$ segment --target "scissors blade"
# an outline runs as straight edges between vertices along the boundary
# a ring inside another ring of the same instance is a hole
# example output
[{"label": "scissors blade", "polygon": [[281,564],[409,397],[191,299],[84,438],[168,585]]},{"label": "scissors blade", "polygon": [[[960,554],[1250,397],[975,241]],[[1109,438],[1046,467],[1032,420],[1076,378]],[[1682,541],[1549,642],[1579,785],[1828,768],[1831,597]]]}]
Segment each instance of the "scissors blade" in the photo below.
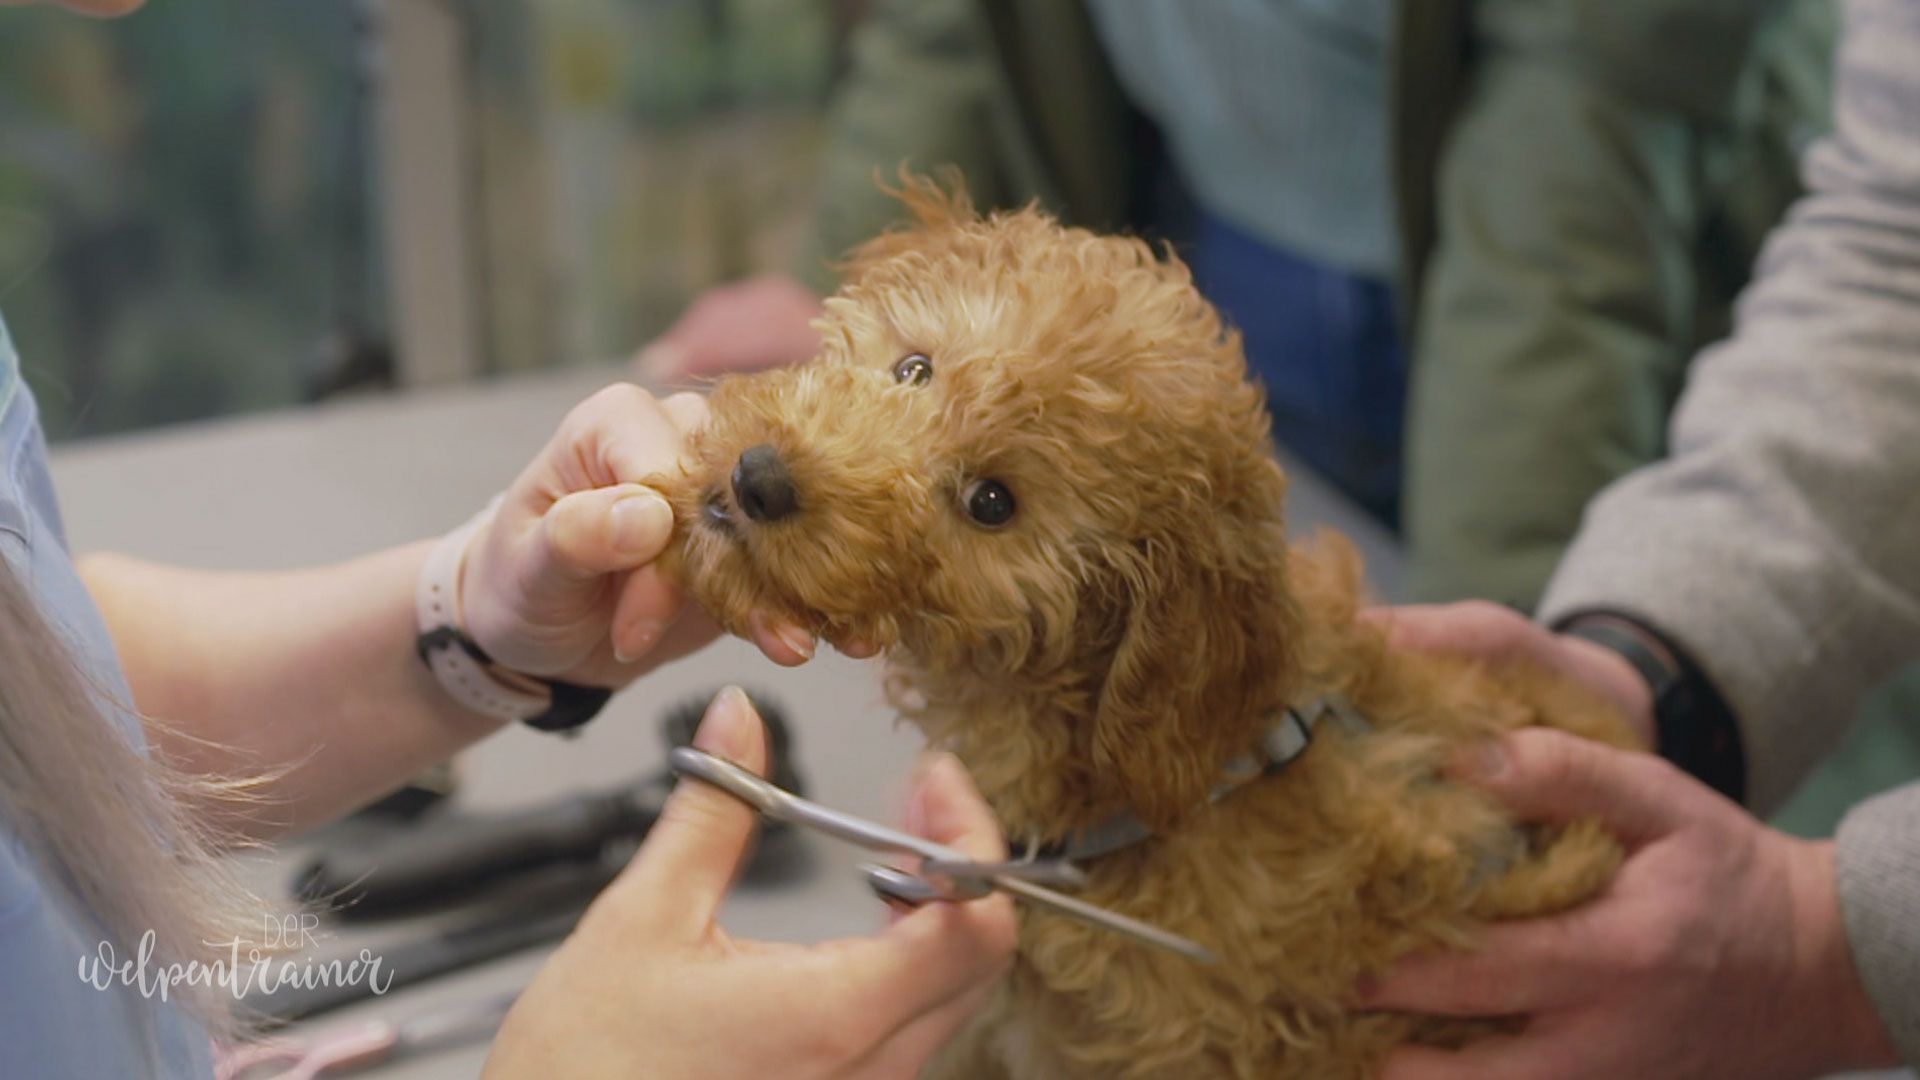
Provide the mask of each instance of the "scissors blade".
[{"label": "scissors blade", "polygon": [[1205,965],[1214,966],[1220,963],[1218,955],[1190,939],[1137,919],[1066,895],[1032,882],[1005,876],[991,878],[995,886],[1038,907],[1106,929],[1141,943],[1167,950]]},{"label": "scissors blade", "polygon": [[958,851],[938,843],[806,800],[737,765],[690,747],[677,747],[669,754],[673,770],[721,788],[768,818],[818,830],[869,850],[920,855],[945,875],[983,880],[1004,892],[1061,915],[1113,931],[1141,943],[1161,948],[1204,964],[1218,964],[1218,956],[1198,943],[1150,924],[1060,893],[1028,879],[1014,864],[982,864]]},{"label": "scissors blade", "polygon": [[1022,859],[991,862],[970,861],[953,863],[930,859],[924,861],[921,872],[933,876],[943,876],[959,880],[1004,877],[1015,878],[1054,888],[1079,888],[1087,883],[1086,875],[1079,867],[1064,859]]}]

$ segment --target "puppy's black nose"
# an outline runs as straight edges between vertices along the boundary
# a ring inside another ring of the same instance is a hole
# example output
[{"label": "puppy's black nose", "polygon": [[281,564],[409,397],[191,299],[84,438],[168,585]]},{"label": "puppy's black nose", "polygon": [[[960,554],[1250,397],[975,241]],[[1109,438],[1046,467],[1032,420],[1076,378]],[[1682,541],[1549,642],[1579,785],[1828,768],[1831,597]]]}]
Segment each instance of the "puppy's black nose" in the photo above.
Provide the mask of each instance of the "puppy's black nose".
[{"label": "puppy's black nose", "polygon": [[731,476],[735,499],[745,514],[754,521],[763,523],[776,521],[789,516],[798,509],[798,498],[791,477],[773,446],[761,444],[750,448],[741,455]]}]

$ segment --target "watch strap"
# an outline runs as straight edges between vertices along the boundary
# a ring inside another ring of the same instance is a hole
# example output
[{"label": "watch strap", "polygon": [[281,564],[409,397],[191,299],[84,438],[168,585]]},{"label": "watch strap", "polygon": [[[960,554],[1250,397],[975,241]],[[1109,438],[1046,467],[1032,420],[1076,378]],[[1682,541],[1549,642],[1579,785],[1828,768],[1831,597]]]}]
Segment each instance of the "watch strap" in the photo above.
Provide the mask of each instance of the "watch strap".
[{"label": "watch strap", "polygon": [[475,535],[491,518],[500,500],[496,498],[487,508],[437,542],[422,569],[416,584],[416,653],[448,695],[465,709],[500,720],[518,721],[542,731],[567,731],[586,723],[603,708],[612,695],[612,690],[540,678],[501,668],[465,631],[460,590],[467,552]]},{"label": "watch strap", "polygon": [[1563,623],[1560,632],[1598,644],[1617,654],[1633,668],[1649,689],[1653,712],[1657,717],[1662,703],[1679,689],[1681,673],[1672,652],[1637,625],[1610,613],[1588,613]]},{"label": "watch strap", "polygon": [[1643,620],[1622,611],[1589,610],[1571,614],[1557,621],[1553,629],[1596,643],[1620,655],[1641,675],[1650,689],[1659,755],[1734,801],[1743,803],[1746,789],[1746,761],[1738,721],[1707,674],[1678,643]]}]

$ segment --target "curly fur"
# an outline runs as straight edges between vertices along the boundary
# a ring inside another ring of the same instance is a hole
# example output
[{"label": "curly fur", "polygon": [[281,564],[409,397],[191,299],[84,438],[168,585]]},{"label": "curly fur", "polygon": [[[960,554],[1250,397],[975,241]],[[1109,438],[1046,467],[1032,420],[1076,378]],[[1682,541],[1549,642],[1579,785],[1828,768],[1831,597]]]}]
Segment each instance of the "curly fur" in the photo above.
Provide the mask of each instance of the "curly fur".
[{"label": "curly fur", "polygon": [[[935,742],[959,753],[1014,839],[1043,843],[1127,809],[1156,828],[1155,839],[1093,862],[1085,898],[1196,938],[1227,959],[1211,969],[1042,912],[1024,911],[1019,960],[1004,989],[938,1069],[964,1077],[1342,1077],[1363,1075],[1401,1041],[1461,1042],[1473,1028],[1350,1008],[1355,982],[1412,949],[1466,946],[1477,919],[1565,908],[1602,886],[1618,862],[1618,847],[1591,824],[1549,832],[1520,830],[1482,794],[1441,779],[1441,765],[1462,744],[1522,725],[1548,723],[1627,746],[1625,723],[1605,705],[1537,670],[1490,671],[1465,661],[1397,652],[1357,616],[1364,588],[1357,553],[1338,536],[1289,547],[1281,522],[1285,487],[1259,390],[1248,381],[1238,337],[1197,293],[1183,264],[1140,241],[1065,228],[1033,209],[982,217],[932,183],[908,179],[903,195],[918,225],[879,237],[852,253],[846,287],[825,305],[822,355],[804,367],[721,381],[690,472],[660,479],[684,525],[668,567],[736,633],[754,608],[779,612],[833,641],[864,639],[887,649],[894,700]],[[1207,789],[1286,704],[1342,692],[1377,728],[1366,736],[1327,730],[1289,767],[1209,807]],[[801,509],[790,519],[756,525],[738,513],[726,477],[743,450],[772,444],[793,478]],[[962,504],[970,481],[999,479],[1018,502],[1014,520],[998,530],[974,525]],[[894,363],[915,351],[931,357],[935,375],[926,386],[897,384]]]}]

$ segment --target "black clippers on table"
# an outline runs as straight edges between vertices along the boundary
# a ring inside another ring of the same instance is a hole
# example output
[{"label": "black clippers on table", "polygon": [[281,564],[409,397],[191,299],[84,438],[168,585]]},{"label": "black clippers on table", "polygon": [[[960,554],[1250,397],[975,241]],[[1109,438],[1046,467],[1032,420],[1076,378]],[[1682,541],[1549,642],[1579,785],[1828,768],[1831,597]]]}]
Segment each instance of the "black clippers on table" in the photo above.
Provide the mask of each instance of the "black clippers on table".
[{"label": "black clippers on table", "polygon": [[[609,878],[624,858],[657,818],[674,783],[671,773],[666,770],[617,788],[571,796],[534,807],[506,812],[472,813],[436,809],[367,842],[332,845],[298,873],[293,887],[300,900],[336,907],[335,916],[348,919],[369,919],[465,902],[498,885],[569,870],[589,873],[603,865]],[[784,787],[797,790],[801,781],[793,765],[791,736],[780,708],[762,695],[752,697],[767,726],[774,777]],[[669,748],[688,745],[708,702],[705,698],[680,705],[663,719],[662,732]],[[760,855],[773,855],[781,829],[764,833]]]}]

